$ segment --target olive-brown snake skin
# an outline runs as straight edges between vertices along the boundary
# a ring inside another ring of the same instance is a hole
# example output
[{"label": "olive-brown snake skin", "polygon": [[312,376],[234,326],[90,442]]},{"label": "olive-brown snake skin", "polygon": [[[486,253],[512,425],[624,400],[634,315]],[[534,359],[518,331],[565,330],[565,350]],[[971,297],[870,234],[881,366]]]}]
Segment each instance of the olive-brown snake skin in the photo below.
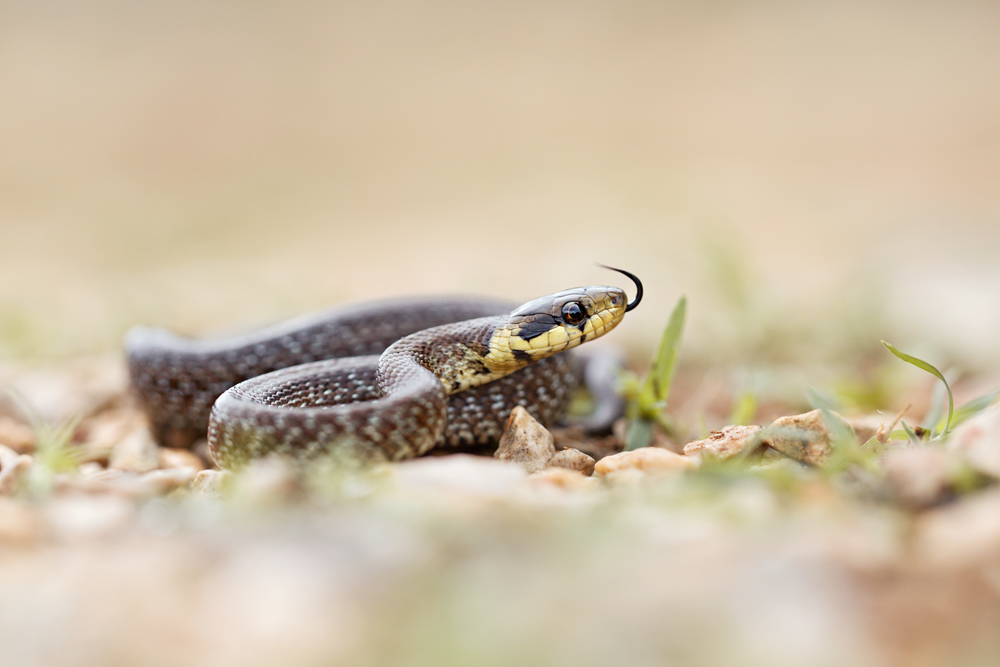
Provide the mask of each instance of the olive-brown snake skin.
[{"label": "olive-brown snake skin", "polygon": [[211,340],[188,339],[157,329],[138,327],[129,332],[125,343],[131,381],[148,415],[156,438],[165,445],[184,446],[207,432],[210,452],[221,467],[235,469],[258,457],[274,454],[306,459],[329,455],[398,460],[420,455],[436,445],[464,446],[496,443],[514,406],[522,405],[541,423],[552,426],[564,416],[580,375],[572,356],[556,354],[609,332],[642,297],[641,283],[624,271],[637,284],[637,297],[629,305],[623,290],[613,287],[576,288],[534,300],[516,308],[499,300],[456,298],[380,302],[326,311],[242,336]]}]

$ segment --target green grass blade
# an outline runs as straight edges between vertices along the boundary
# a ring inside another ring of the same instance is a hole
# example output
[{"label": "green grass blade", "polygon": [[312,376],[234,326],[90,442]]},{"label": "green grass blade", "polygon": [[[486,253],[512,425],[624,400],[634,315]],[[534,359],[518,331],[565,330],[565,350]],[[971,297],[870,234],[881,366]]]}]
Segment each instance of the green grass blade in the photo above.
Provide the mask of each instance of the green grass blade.
[{"label": "green grass blade", "polygon": [[631,451],[651,445],[653,434],[653,422],[642,418],[631,420],[626,437],[625,451]]},{"label": "green grass blade", "polygon": [[932,394],[929,410],[920,425],[924,428],[933,431],[942,432],[944,417],[944,407],[945,391],[942,385],[936,384]]},{"label": "green grass blade", "polygon": [[[954,428],[986,409],[1000,396],[1000,390],[998,390],[971,400],[955,409],[955,411],[951,426]],[[943,424],[938,423],[938,428],[942,428]]]},{"label": "green grass blade", "polygon": [[655,357],[644,384],[643,391],[653,402],[665,402],[668,397],[676,366],[680,342],[686,314],[686,297],[681,297],[672,312]]},{"label": "green grass blade", "polygon": [[947,381],[944,376],[937,368],[925,361],[902,352],[883,339],[882,344],[893,354],[900,359],[925,371],[933,375],[943,382],[947,391],[949,404],[948,415],[944,429],[941,433],[941,436],[947,435],[950,430],[954,414],[954,400],[952,391]]},{"label": "green grass blade", "polygon": [[814,387],[808,385],[805,390],[806,398],[810,406],[814,409],[818,409],[826,411],[834,411],[838,409],[835,401]]}]

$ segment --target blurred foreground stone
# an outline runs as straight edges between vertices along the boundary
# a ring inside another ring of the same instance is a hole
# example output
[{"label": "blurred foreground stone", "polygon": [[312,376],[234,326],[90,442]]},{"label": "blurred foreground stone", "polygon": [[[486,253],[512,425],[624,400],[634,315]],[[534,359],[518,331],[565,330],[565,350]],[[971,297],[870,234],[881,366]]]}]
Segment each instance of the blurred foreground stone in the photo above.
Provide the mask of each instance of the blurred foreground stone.
[{"label": "blurred foreground stone", "polygon": [[948,455],[941,447],[932,445],[902,447],[889,451],[883,458],[883,464],[888,482],[896,498],[910,507],[921,508],[932,506],[943,500],[950,492]]},{"label": "blurred foreground stone", "polygon": [[530,479],[532,483],[550,485],[561,489],[574,490],[593,490],[599,486],[598,480],[583,473],[566,467],[553,466],[532,475]]},{"label": "blurred foreground stone", "polygon": [[699,466],[700,460],[696,457],[682,456],[665,449],[657,447],[647,447],[625,452],[606,457],[597,462],[595,466],[595,476],[604,477],[625,472],[656,473],[660,472],[694,470]]},{"label": "blurred foreground stone", "polygon": [[728,427],[686,448],[684,457],[659,446],[618,453],[612,437],[595,444],[565,428],[559,434],[586,449],[553,449],[551,436],[525,413],[512,422],[504,460],[456,454],[369,467],[258,461],[239,474],[204,469],[208,461],[191,451],[156,447],[135,410],[119,395],[85,418],[66,449],[81,465],[51,472],[44,456],[23,456],[34,444],[0,448],[0,665],[98,667],[110,664],[248,666],[313,664],[390,665],[544,664],[559,667],[616,664],[769,665],[773,667],[995,664],[1000,648],[994,629],[1000,622],[1000,503],[997,487],[956,489],[951,466],[967,461],[986,475],[996,441],[990,419],[970,421],[947,446],[889,447],[881,459],[886,475],[876,479],[882,496],[850,495],[814,466],[827,460],[834,437],[814,412],[778,421],[768,437],[793,458],[769,449],[749,471],[698,472],[701,456],[736,457],[764,434],[753,427]]},{"label": "blurred foreground stone", "polygon": [[995,479],[1000,479],[1000,409],[993,408],[971,419],[957,428],[949,437],[948,446],[950,450],[963,454],[974,469]]},{"label": "blurred foreground stone", "polygon": [[516,489],[528,477],[523,465],[493,460],[488,458],[462,454],[444,457],[415,459],[393,466],[391,470],[391,478],[397,490],[440,496],[451,495],[458,499],[484,499],[505,497]]}]

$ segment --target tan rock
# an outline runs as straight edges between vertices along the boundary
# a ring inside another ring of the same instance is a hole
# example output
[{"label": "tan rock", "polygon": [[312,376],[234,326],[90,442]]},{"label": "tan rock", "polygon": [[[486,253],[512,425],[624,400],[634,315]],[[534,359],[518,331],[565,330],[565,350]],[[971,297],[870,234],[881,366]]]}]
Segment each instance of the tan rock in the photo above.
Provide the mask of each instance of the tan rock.
[{"label": "tan rock", "polygon": [[159,450],[159,461],[160,467],[165,469],[178,468],[194,468],[197,472],[207,468],[200,456],[189,450],[173,448],[161,447]]},{"label": "tan rock", "polygon": [[[821,466],[825,464],[831,453],[835,436],[826,421],[823,411],[815,410],[810,412],[798,415],[783,417],[776,420],[761,434],[763,441],[772,448],[791,458],[813,465]],[[846,432],[851,433],[851,427],[841,416],[831,412],[832,418],[838,422]]]},{"label": "tan rock", "polygon": [[32,453],[35,449],[36,443],[34,431],[31,427],[20,422],[8,416],[0,415],[0,444],[5,446],[20,454],[25,454]]},{"label": "tan rock", "polygon": [[995,408],[980,414],[961,425],[952,432],[946,445],[950,451],[962,453],[972,467],[979,472],[994,478],[1000,479],[1000,409]]},{"label": "tan rock", "polygon": [[90,473],[85,475],[67,473],[55,475],[54,488],[56,495],[87,494],[110,494],[123,496],[131,498],[136,474],[118,469],[109,469]]},{"label": "tan rock", "polygon": [[200,471],[194,467],[180,467],[153,471],[141,475],[137,481],[138,489],[143,495],[152,496],[159,496],[192,483]]},{"label": "tan rock", "polygon": [[578,472],[586,476],[592,475],[595,467],[595,460],[586,454],[576,449],[570,448],[557,452],[548,462],[548,468],[556,467]]},{"label": "tan rock", "polygon": [[203,470],[197,473],[192,483],[192,488],[197,492],[209,495],[218,495],[222,493],[226,485],[230,482],[234,474],[227,471],[213,470]]},{"label": "tan rock", "polygon": [[77,433],[82,443],[78,455],[80,461],[93,461],[107,464],[117,446],[136,432],[144,428],[144,417],[137,409],[106,409],[82,423]]},{"label": "tan rock", "polygon": [[160,463],[159,449],[145,426],[134,430],[114,447],[111,453],[109,463],[110,468],[142,473],[151,471],[158,468]]},{"label": "tan rock", "polygon": [[0,495],[13,495],[23,488],[26,483],[28,474],[35,463],[33,457],[25,454],[20,454],[8,447],[0,445]]},{"label": "tan rock", "polygon": [[176,489],[193,483],[198,473],[196,469],[189,467],[157,470],[142,474],[118,469],[110,469],[88,475],[70,474],[58,475],[55,481],[56,496],[114,496],[130,500],[144,500],[164,495]]},{"label": "tan rock", "polygon": [[946,498],[950,490],[948,470],[949,463],[947,454],[941,447],[927,446],[901,447],[888,452],[882,459],[887,481],[895,497],[904,504],[917,509],[935,505]]},{"label": "tan rock", "polygon": [[144,418],[141,412],[134,409],[119,408],[105,410],[82,422],[78,431],[80,439],[86,442],[92,442],[114,446],[144,424]]},{"label": "tan rock", "polygon": [[594,436],[586,433],[579,426],[570,426],[570,427],[551,429],[555,441],[555,445],[558,450],[567,449],[576,449],[590,456],[596,460],[622,451],[624,445],[614,435],[600,436]]},{"label": "tan rock", "polygon": [[652,473],[680,470],[689,470],[696,469],[700,464],[700,460],[696,457],[682,456],[662,448],[646,447],[637,450],[624,452],[606,457],[597,462],[595,466],[595,475],[602,477],[615,473],[631,470]]},{"label": "tan rock", "polygon": [[544,469],[549,461],[555,454],[554,441],[552,434],[532,417],[523,407],[517,405],[511,413],[494,458],[500,461],[520,463],[529,473]]},{"label": "tan rock", "polygon": [[727,459],[742,453],[746,447],[751,446],[755,448],[763,444],[758,435],[762,429],[758,426],[731,425],[725,427],[720,431],[713,431],[709,438],[689,443],[682,448],[684,455],[693,455],[706,453],[719,459]]},{"label": "tan rock", "polygon": [[533,474],[529,479],[534,484],[546,485],[569,490],[585,490],[599,487],[599,483],[596,479],[587,476],[580,472],[563,467],[553,466]]}]

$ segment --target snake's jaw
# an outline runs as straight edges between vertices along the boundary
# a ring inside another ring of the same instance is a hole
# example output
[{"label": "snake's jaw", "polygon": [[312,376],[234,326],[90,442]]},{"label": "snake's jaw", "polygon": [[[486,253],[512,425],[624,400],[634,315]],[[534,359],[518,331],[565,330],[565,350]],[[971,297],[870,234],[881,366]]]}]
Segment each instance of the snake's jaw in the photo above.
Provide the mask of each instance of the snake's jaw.
[{"label": "snake's jaw", "polygon": [[512,313],[507,323],[497,328],[489,342],[489,353],[482,359],[487,368],[495,374],[506,374],[524,367],[531,363],[569,349],[599,337],[612,330],[623,318],[628,306],[626,294],[619,288],[607,286],[595,286],[568,290],[536,299],[524,304]]}]

